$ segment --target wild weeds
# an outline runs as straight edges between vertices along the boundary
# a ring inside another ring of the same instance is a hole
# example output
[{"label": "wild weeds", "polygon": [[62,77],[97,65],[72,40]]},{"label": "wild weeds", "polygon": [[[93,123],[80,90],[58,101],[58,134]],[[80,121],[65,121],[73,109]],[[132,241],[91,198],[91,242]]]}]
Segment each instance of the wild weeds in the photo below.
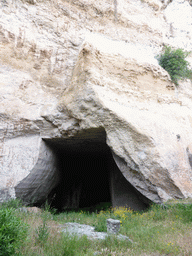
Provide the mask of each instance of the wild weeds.
[{"label": "wild weeds", "polygon": [[[27,240],[23,239],[22,247],[16,246],[15,250],[20,256],[24,255],[28,256],[32,255],[47,256],[54,255],[58,256],[63,255],[75,256],[80,255],[93,255],[97,253],[101,255],[173,255],[192,255],[192,247],[191,243],[192,237],[192,203],[187,204],[179,203],[173,204],[169,203],[164,207],[153,205],[147,210],[142,212],[135,212],[127,207],[110,208],[96,212],[88,212],[82,210],[78,212],[65,212],[58,214],[50,213],[48,207],[45,207],[45,210],[37,214],[33,213],[16,211],[12,209],[7,209],[13,211],[13,216],[21,218],[24,223],[28,223],[30,228],[27,234]],[[60,226],[67,222],[76,222],[82,224],[87,224],[95,227],[97,231],[106,231],[106,221],[108,218],[119,219],[121,222],[120,234],[127,236],[134,242],[132,244],[127,240],[120,240],[115,236],[110,236],[103,240],[91,240],[86,236],[79,237],[62,232],[62,228]],[[12,229],[8,231],[9,236],[16,229]],[[12,255],[6,252],[6,254],[0,254],[1,255]]]},{"label": "wild weeds", "polygon": [[52,211],[52,210],[49,205],[47,201],[46,201],[44,206],[44,210],[42,214],[41,213],[42,221],[43,223],[37,227],[35,231],[36,235],[36,243],[38,243],[42,246],[45,245],[48,239],[49,235],[49,228],[47,224],[48,219],[52,218],[51,217],[51,215],[50,211]]},{"label": "wild weeds", "polygon": [[45,245],[46,241],[47,242],[49,234],[49,229],[48,227],[45,219],[43,219],[43,224],[40,225],[36,230],[36,242],[40,244],[41,246]]}]

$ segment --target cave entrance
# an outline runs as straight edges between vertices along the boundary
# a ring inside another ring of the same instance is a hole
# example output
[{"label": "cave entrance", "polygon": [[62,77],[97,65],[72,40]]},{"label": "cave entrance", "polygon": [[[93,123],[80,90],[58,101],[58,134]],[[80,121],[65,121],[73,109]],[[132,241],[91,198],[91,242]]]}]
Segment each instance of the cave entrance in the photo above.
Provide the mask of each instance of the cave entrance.
[{"label": "cave entrance", "polygon": [[46,140],[46,144],[54,151],[59,161],[59,183],[51,192],[48,197],[51,205],[59,211],[68,210],[72,210],[82,208],[90,208],[100,204],[101,202],[108,204],[111,202],[110,177],[110,167],[109,167],[112,157],[111,152],[105,141],[105,135],[102,131],[97,138],[85,138],[85,136],[81,135],[82,139],[73,137],[73,138],[64,140],[60,139],[50,140]]},{"label": "cave entrance", "polygon": [[113,152],[106,144],[106,135],[104,129],[91,129],[80,132],[77,135],[65,138],[43,138],[41,144],[37,161],[30,173],[15,187],[15,191],[16,197],[21,199],[24,203],[40,206],[46,201],[53,207],[60,211],[91,207],[94,209],[94,205],[110,203],[114,207],[124,206],[132,208],[134,210],[144,210],[151,203],[148,199],[138,191],[137,186],[133,186],[129,181],[129,174],[130,168],[125,161]]},{"label": "cave entrance", "polygon": [[[59,180],[53,189],[49,190],[48,199],[50,205],[59,211],[79,209],[80,208],[91,208],[102,203],[109,205],[110,202],[113,207],[124,206],[129,207],[135,210],[144,210],[148,205],[143,195],[132,186],[123,175],[117,166],[114,157],[117,158],[107,145],[106,142],[106,135],[103,130],[93,129],[78,134],[78,135],[70,138],[62,139],[44,139],[44,141],[51,151],[53,156],[56,158],[57,166],[55,169]],[[46,161],[50,162],[48,158]]]},{"label": "cave entrance", "polygon": [[103,154],[97,152],[87,153],[85,154],[81,152],[68,152],[64,150],[61,151],[59,156],[61,161],[60,168],[60,181],[57,187],[51,192],[49,196],[52,206],[60,211],[67,209],[75,209],[89,207],[99,204],[101,202],[111,202],[109,178],[109,174],[108,161],[109,154],[108,150]]}]

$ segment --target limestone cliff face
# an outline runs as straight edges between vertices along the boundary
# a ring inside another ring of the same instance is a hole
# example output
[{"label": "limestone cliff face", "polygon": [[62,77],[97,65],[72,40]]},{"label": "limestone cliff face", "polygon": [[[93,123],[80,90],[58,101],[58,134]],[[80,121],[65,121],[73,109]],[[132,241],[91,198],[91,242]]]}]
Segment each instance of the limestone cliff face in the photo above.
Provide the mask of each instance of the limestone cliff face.
[{"label": "limestone cliff face", "polygon": [[[55,147],[50,147],[45,143],[52,141],[57,142],[57,146],[62,152],[64,145],[70,144],[69,150],[75,146],[86,153],[86,143],[98,141],[108,145],[118,168],[129,183],[146,199],[159,203],[171,198],[192,197],[192,129],[191,102],[192,92],[190,80],[181,82],[178,88],[173,85],[167,72],[159,66],[155,57],[161,50],[164,44],[168,44],[190,50],[192,45],[191,37],[192,9],[188,1],[181,0],[165,1],[152,0],[144,1],[118,0],[115,7],[113,1],[106,0],[91,1],[85,0],[15,1],[8,0],[0,2],[0,109],[0,201],[12,197],[21,197],[27,201],[42,202],[59,182],[60,176]],[[78,195],[72,195],[72,201],[78,200]]]}]

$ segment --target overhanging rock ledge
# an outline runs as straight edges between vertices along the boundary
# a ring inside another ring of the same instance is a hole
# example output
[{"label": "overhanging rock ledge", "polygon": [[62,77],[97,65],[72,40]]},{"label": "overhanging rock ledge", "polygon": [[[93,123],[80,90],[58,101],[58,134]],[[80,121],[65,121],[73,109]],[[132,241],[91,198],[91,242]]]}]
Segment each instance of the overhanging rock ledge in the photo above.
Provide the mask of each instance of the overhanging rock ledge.
[{"label": "overhanging rock ledge", "polygon": [[[124,50],[124,55],[119,51],[122,51],[122,45],[118,47],[117,42],[111,41],[104,38],[94,41],[103,43],[93,43],[93,37],[89,40],[85,41],[80,51],[73,74],[71,85],[66,91],[60,102],[70,115],[79,120],[79,129],[84,130],[92,128],[96,129],[102,127],[106,133],[106,142],[113,153],[113,157],[118,167],[123,175],[130,184],[146,198],[156,203],[160,203],[172,198],[184,198],[192,195],[191,170],[189,159],[190,154],[191,128],[190,113],[187,106],[182,106],[182,102],[178,100],[174,90],[170,90],[168,85],[171,84],[168,74],[156,63],[148,63],[141,60],[135,55],[131,58],[127,58],[126,53],[132,50],[132,45],[126,44]],[[118,50],[112,54],[109,49],[113,47]],[[103,45],[107,45],[106,49]]]}]

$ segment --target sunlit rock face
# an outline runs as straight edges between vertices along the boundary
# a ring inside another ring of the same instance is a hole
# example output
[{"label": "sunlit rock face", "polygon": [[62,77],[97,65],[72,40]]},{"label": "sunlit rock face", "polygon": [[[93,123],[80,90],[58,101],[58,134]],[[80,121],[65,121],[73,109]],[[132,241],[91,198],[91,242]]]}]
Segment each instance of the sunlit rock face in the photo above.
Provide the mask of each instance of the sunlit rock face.
[{"label": "sunlit rock face", "polygon": [[[187,99],[180,88],[180,96],[178,97],[174,90],[170,90],[171,83],[166,73],[155,62],[147,63],[143,62],[138,53],[133,51],[133,46],[128,44],[124,45],[119,43],[119,48],[117,42],[110,42],[102,38],[102,39],[95,42],[102,42],[101,45],[97,43],[93,45],[93,36],[90,41],[86,41],[83,45],[76,64],[70,86],[66,91],[60,102],[63,102],[68,111],[73,116],[80,120],[79,125],[80,129],[88,129],[92,127],[104,127],[106,134],[106,143],[115,154],[114,158],[117,165],[126,179],[144,196],[154,202],[159,203],[170,198],[179,198],[186,197],[191,195],[191,168],[189,160],[189,146],[191,139],[191,132],[190,105],[182,105]],[[133,60],[127,57],[126,52],[131,52]],[[118,52],[124,52],[120,55]],[[114,47],[114,51],[110,49]]]},{"label": "sunlit rock face", "polygon": [[[26,203],[41,204],[47,199],[60,210],[71,208],[85,207],[101,202],[110,201],[115,206],[125,205],[134,209],[144,209],[150,202],[161,203],[169,199],[192,197],[192,134],[191,99],[192,93],[190,81],[181,81],[178,88],[173,85],[167,72],[159,66],[155,57],[166,43],[187,50],[191,49],[191,33],[189,22],[192,18],[192,8],[188,1],[181,0],[165,1],[152,0],[118,1],[116,6],[111,0],[87,1],[47,1],[7,1],[0,2],[0,76],[1,80],[0,89],[0,202],[15,197],[22,198]],[[178,12],[183,19],[177,19]]]}]

